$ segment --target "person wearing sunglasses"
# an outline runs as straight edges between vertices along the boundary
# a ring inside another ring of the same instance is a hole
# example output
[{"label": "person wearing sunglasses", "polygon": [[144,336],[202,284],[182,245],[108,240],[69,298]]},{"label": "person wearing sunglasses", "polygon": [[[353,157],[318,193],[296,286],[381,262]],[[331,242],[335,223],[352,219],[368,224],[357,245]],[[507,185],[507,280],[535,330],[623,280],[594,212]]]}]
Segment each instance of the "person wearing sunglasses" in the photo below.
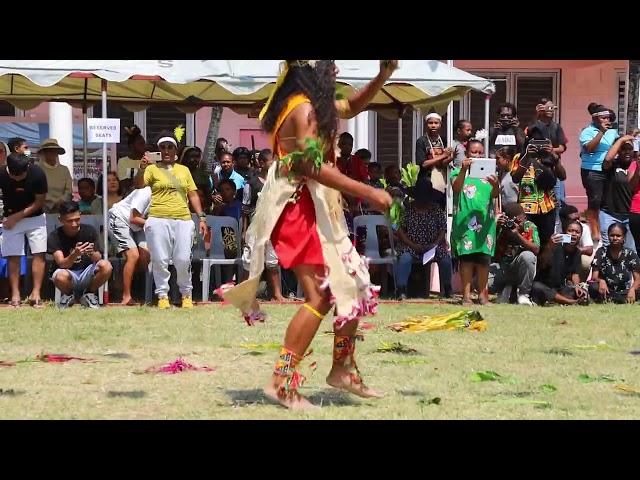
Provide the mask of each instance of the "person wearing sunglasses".
[{"label": "person wearing sunglasses", "polygon": [[603,164],[607,154],[619,137],[618,130],[614,128],[615,114],[611,109],[596,103],[591,103],[587,107],[592,119],[591,123],[582,130],[579,138],[581,149],[580,153],[581,161],[581,170],[582,184],[586,191],[588,202],[587,216],[594,242],[600,242],[599,213],[603,195],[605,181],[607,177],[603,169]]}]

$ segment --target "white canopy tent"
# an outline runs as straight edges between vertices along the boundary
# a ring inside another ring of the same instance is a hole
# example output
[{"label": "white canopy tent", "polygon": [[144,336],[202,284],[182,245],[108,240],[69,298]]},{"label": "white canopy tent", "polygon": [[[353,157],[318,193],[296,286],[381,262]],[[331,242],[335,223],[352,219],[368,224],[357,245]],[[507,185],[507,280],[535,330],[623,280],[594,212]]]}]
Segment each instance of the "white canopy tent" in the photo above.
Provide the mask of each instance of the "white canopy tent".
[{"label": "white canopy tent", "polygon": [[[102,80],[107,80],[107,95],[110,100],[127,103],[132,107],[157,103],[173,103],[185,106],[226,105],[231,107],[250,106],[263,102],[268,96],[278,75],[280,60],[124,60],[115,61],[79,60],[0,60],[0,99],[7,100],[19,108],[28,109],[43,101],[65,101],[74,104],[98,103],[102,98]],[[395,110],[407,106],[419,109],[434,107],[443,111],[451,100],[460,99],[470,89],[491,94],[496,90],[491,82],[435,60],[405,60],[369,105],[372,110]],[[340,92],[361,88],[379,72],[378,60],[338,60]]]}]

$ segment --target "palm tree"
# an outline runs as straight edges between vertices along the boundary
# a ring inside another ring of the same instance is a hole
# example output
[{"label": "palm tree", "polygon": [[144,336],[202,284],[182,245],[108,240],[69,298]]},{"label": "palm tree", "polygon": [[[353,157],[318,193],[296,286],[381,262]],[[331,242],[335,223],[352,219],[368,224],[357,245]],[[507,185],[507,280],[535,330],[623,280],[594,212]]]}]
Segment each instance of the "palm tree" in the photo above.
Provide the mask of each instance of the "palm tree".
[{"label": "palm tree", "polygon": [[211,171],[215,155],[215,147],[219,132],[219,128],[223,110],[223,106],[213,106],[211,110],[210,124],[208,129],[203,157],[208,172]]}]

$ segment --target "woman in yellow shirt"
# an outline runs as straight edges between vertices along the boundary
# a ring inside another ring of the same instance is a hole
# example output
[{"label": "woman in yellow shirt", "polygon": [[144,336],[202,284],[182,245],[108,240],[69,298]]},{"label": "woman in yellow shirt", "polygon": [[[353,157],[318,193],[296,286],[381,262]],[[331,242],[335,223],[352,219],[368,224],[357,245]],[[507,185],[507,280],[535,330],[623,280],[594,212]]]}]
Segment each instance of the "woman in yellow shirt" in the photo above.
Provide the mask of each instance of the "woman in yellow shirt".
[{"label": "woman in yellow shirt", "polygon": [[191,253],[195,226],[189,208],[189,202],[200,218],[199,227],[200,234],[204,236],[207,230],[205,214],[202,209],[196,186],[188,168],[176,163],[178,146],[176,139],[169,133],[163,133],[157,144],[161,154],[161,161],[151,164],[151,157],[148,152],[143,155],[138,172],[134,179],[134,186],[138,188],[151,187],[151,201],[148,218],[145,223],[144,230],[149,249],[159,308],[164,309],[171,307],[168,298],[170,273],[168,264],[172,261],[177,273],[177,282],[182,298],[182,308],[192,308]]}]

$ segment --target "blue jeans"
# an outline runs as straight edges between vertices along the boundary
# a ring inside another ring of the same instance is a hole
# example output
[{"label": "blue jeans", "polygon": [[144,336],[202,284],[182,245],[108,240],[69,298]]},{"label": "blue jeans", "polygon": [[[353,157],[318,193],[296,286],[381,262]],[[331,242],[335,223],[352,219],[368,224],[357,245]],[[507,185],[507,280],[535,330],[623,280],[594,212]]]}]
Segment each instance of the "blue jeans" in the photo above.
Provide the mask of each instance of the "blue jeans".
[{"label": "blue jeans", "polygon": [[634,251],[636,251],[634,239],[630,229],[629,223],[629,219],[623,220],[618,219],[610,215],[602,210],[600,210],[599,215],[599,221],[601,233],[601,239],[604,246],[609,246],[608,229],[610,225],[616,222],[622,223],[626,226],[628,231],[625,238],[625,242],[624,246]]},{"label": "blue jeans", "polygon": [[[398,257],[397,274],[398,287],[406,289],[411,272],[413,261],[415,257],[408,252],[405,252]],[[437,261],[439,273],[441,292],[450,291],[452,278],[452,264],[450,255],[447,254]],[[432,261],[425,266],[430,267]]]}]

